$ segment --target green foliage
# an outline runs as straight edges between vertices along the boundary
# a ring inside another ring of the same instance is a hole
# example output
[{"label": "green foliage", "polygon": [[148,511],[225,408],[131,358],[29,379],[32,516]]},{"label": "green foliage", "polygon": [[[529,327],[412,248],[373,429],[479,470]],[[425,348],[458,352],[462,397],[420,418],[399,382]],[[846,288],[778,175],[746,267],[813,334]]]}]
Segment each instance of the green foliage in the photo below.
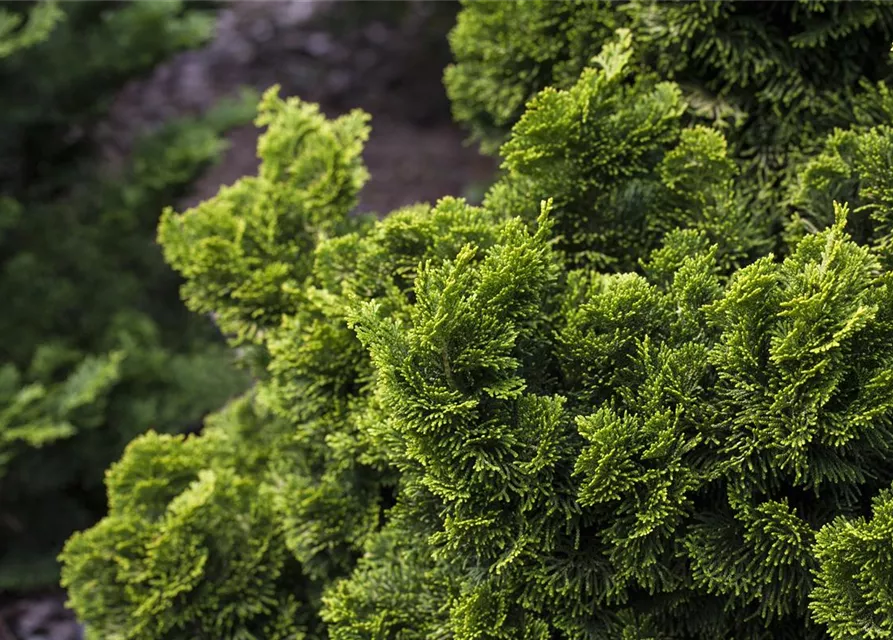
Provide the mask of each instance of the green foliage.
[{"label": "green foliage", "polygon": [[893,181],[887,168],[893,149],[893,129],[885,125],[863,130],[837,130],[828,137],[822,151],[806,163],[792,191],[791,201],[796,211],[788,226],[788,232],[793,239],[807,232],[824,228],[833,220],[833,201],[852,203],[855,215],[850,216],[850,230],[860,242],[873,244],[884,257],[886,265],[890,265],[893,235]]},{"label": "green foliage", "polygon": [[547,197],[554,198],[559,229],[572,260],[617,271],[634,268],[639,257],[656,247],[663,234],[678,226],[703,229],[712,241],[721,243],[724,262],[731,266],[764,253],[773,220],[769,213],[748,200],[732,185],[738,169],[728,155],[723,135],[705,127],[683,128],[681,117],[685,109],[679,87],[649,75],[632,77],[630,32],[624,30],[593,61],[598,67],[584,70],[577,83],[564,91],[547,88],[532,99],[503,148],[505,175],[491,190],[485,201],[488,207],[531,218],[536,215],[529,205]]},{"label": "green foliage", "polygon": [[45,2],[32,7],[26,18],[18,13],[11,12],[4,8],[0,8],[0,58],[5,58],[17,50],[27,48],[45,40],[63,14],[56,4],[52,2]]},{"label": "green foliage", "polygon": [[165,258],[189,279],[183,293],[192,309],[203,312],[216,311],[221,329],[236,336],[239,342],[257,340],[264,330],[277,326],[282,315],[294,309],[292,300],[308,274],[312,248],[318,240],[341,230],[359,189],[368,177],[358,157],[368,133],[365,115],[355,112],[329,124],[313,105],[278,100],[275,88],[264,94],[256,124],[270,126],[257,148],[263,164],[257,177],[243,180],[182,218],[166,210],[159,227],[159,238],[165,248]]},{"label": "green foliage", "polygon": [[811,607],[817,620],[827,625],[832,638],[888,638],[893,632],[890,606],[893,600],[890,556],[890,491],[881,491],[873,501],[873,518],[868,521],[862,518],[851,520],[840,518],[823,528],[817,536],[817,554],[822,566],[816,577],[816,586]]},{"label": "green foliage", "polygon": [[153,239],[159,213],[223,147],[220,133],[245,118],[245,102],[224,105],[201,121],[186,120],[168,124],[140,143],[129,162],[113,171],[101,165],[90,144],[90,129],[122,83],[175,51],[202,42],[212,24],[207,15],[185,10],[179,3],[101,4],[10,3],[1,7],[4,24],[21,29],[3,32],[0,71],[5,95],[0,115],[0,293],[5,302],[0,324],[0,589],[38,587],[58,581],[56,555],[71,532],[91,525],[104,514],[102,473],[134,436],[151,428],[166,433],[197,427],[204,415],[244,388],[246,378],[231,368],[232,357],[207,321],[187,314],[177,298],[178,278],[166,266]]},{"label": "green foliage", "polygon": [[[88,632],[87,638],[295,638],[308,609],[297,600],[293,587],[302,580],[299,566],[288,551],[272,505],[251,476],[240,473],[246,461],[240,442],[218,426],[199,439],[147,434],[130,444],[122,461],[111,468],[107,476],[109,503],[114,513],[126,513],[126,517],[111,516],[89,531],[76,534],[68,544],[68,553],[80,563],[67,568],[72,572],[88,566],[91,576],[88,588],[74,593],[71,603],[100,628],[117,629],[112,634]],[[202,467],[211,455],[230,464],[213,471]],[[227,410],[246,420],[244,408],[237,405]],[[124,591],[113,587],[120,579],[129,583]]]},{"label": "green foliage", "polygon": [[876,91],[873,85],[890,74],[888,53],[893,34],[893,6],[885,2],[833,2],[806,0],[787,2],[712,2],[707,0],[679,3],[638,0],[616,3],[535,0],[520,3],[466,1],[450,40],[457,63],[446,71],[446,84],[457,120],[467,123],[474,137],[494,152],[512,125],[522,116],[524,104],[544,87],[569,88],[618,27],[630,28],[638,44],[636,61],[639,72],[651,72],[679,83],[690,119],[715,125],[728,132],[733,156],[772,173],[787,162],[790,154],[820,138],[835,126],[847,126],[852,119],[854,94]]},{"label": "green foliage", "polygon": [[[213,417],[199,437],[140,436],[108,476],[110,514],[97,527],[73,537],[62,554],[64,584],[93,638],[184,637],[383,639],[810,639],[890,636],[888,511],[893,481],[893,285],[885,241],[885,177],[892,169],[885,128],[855,115],[852,128],[800,149],[791,182],[779,172],[766,183],[738,163],[721,131],[686,118],[684,88],[641,66],[635,30],[619,30],[593,63],[563,88],[545,88],[527,104],[504,146],[506,174],[478,208],[454,197],[408,207],[379,220],[350,215],[366,175],[360,157],[368,125],[359,112],[329,122],[311,105],[266,94],[260,106],[260,170],[183,215],[167,210],[158,231],[168,259],[187,279],[183,292],[192,309],[215,315],[235,347],[247,351],[257,376],[255,390]],[[845,36],[832,30],[817,47],[826,54]],[[858,113],[887,108],[880,89]],[[786,191],[762,196],[765,184],[785,185]]]},{"label": "green foliage", "polygon": [[532,0],[516,3],[488,2],[468,2],[459,14],[457,24],[450,37],[450,43],[459,65],[449,67],[444,74],[456,121],[469,123],[474,137],[482,141],[486,150],[496,152],[501,135],[522,116],[527,100],[546,87],[555,86],[565,88],[574,83],[600,47],[622,23],[622,17],[610,9],[610,2]]},{"label": "green foliage", "polygon": [[[2,445],[0,449],[0,471],[5,471],[17,444],[22,443],[27,446],[37,447],[72,435],[77,431],[70,419],[76,420],[79,424],[95,426],[96,416],[89,420],[84,416],[73,416],[80,408],[89,407],[101,416],[102,404],[98,401],[105,400],[108,390],[119,378],[122,353],[116,352],[104,357],[86,358],[80,362],[75,370],[66,380],[50,389],[38,382],[22,386],[20,374],[12,364],[6,364],[0,373],[3,391]],[[37,363],[50,362],[53,357],[52,348],[42,344],[43,349],[36,354]]]}]

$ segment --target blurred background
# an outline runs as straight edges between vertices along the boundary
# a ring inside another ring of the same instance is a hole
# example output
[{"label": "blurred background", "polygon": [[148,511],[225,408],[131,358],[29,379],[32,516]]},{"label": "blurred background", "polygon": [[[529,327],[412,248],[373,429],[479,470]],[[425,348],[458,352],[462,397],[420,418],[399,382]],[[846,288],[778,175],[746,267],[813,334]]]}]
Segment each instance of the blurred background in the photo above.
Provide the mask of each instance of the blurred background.
[{"label": "blurred background", "polygon": [[[482,183],[489,183],[495,167],[493,161],[478,154],[476,147],[463,145],[466,135],[453,121],[442,81],[444,68],[452,59],[446,36],[454,24],[459,2],[446,0],[239,0],[218,4],[214,38],[199,49],[180,53],[122,88],[96,135],[107,157],[117,159],[127,154],[135,138],[178,116],[202,114],[248,87],[260,92],[273,85],[281,85],[283,95],[294,95],[319,104],[329,118],[359,107],[372,115],[373,130],[364,157],[372,176],[363,194],[359,210],[386,213],[398,207],[420,201],[434,201],[445,195],[476,196]],[[255,146],[258,130],[250,123],[226,133],[230,146],[219,164],[200,178],[183,204],[190,205],[215,193],[219,186],[256,171]]]},{"label": "blurred background", "polygon": [[480,156],[453,122],[441,78],[450,58],[447,36],[459,7],[455,1],[239,0],[228,2],[32,2],[0,0],[0,299],[4,304],[0,317],[0,640],[74,640],[83,634],[58,587],[56,555],[71,532],[91,525],[105,513],[103,473],[134,436],[149,429],[177,434],[201,429],[202,418],[249,385],[210,320],[187,312],[179,298],[177,277],[168,269],[155,242],[155,225],[164,206],[184,210],[215,194],[219,188],[256,171],[257,130],[251,122],[259,93],[277,83],[282,94],[316,102],[329,117],[360,107],[372,115],[372,133],[363,155],[372,177],[362,193],[358,210],[383,215],[400,206],[456,194],[477,202],[497,171],[493,159]]}]

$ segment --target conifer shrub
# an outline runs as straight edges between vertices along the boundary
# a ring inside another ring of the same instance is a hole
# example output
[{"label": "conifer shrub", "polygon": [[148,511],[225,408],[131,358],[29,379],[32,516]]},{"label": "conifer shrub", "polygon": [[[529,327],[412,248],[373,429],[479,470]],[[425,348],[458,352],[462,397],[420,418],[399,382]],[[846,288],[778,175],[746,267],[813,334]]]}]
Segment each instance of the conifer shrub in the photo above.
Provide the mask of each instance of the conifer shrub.
[{"label": "conifer shrub", "polygon": [[154,240],[159,213],[222,149],[221,133],[246,117],[243,104],[229,103],[203,119],[172,122],[143,140],[125,166],[104,167],[91,141],[92,128],[122,84],[178,50],[199,44],[210,35],[214,19],[205,11],[185,10],[181,3],[38,3],[0,2],[0,196],[0,361],[0,590],[49,586],[59,581],[56,557],[72,531],[89,527],[105,514],[103,473],[133,437],[152,428],[160,432],[178,432],[199,426],[203,416],[246,388],[247,378],[231,366],[232,357],[208,319],[186,313],[178,297],[179,277],[166,265]]},{"label": "conifer shrub", "polygon": [[677,82],[685,99],[688,120],[721,126],[736,156],[773,175],[791,154],[811,146],[834,128],[852,124],[854,97],[873,103],[880,81],[890,78],[889,44],[893,37],[893,6],[881,0],[854,3],[817,0],[738,2],[630,0],[619,2],[592,2],[585,0],[526,0],[519,3],[466,1],[450,38],[457,63],[446,70],[445,79],[456,119],[466,124],[485,150],[496,151],[513,125],[523,115],[527,101],[545,87],[569,88],[617,27],[630,28],[636,39],[636,72]]},{"label": "conifer shrub", "polygon": [[314,106],[269,91],[260,102],[260,170],[189,211],[163,214],[158,233],[167,259],[187,280],[182,292],[192,310],[214,313],[233,345],[244,351],[258,379],[253,390],[208,420],[201,436],[144,435],[136,439],[106,477],[111,512],[99,525],[70,539],[63,554],[63,583],[91,638],[383,639],[884,638],[893,634],[890,504],[893,479],[893,286],[887,256],[885,127],[857,123],[807,149],[772,207],[755,197],[761,178],[732,153],[722,132],[687,118],[682,87],[637,67],[636,35],[620,27],[576,80],[562,88],[545,87],[526,105],[503,148],[507,171],[479,208],[452,197],[399,210],[380,220],[350,214],[367,174],[360,158],[368,119],[358,111],[327,121]]}]

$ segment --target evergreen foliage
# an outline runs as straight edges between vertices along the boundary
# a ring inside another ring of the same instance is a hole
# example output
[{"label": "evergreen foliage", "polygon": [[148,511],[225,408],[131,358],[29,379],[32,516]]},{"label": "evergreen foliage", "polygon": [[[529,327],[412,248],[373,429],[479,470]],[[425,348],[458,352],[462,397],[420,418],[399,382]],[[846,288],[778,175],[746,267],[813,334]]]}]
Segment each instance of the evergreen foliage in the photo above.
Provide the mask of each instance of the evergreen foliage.
[{"label": "evergreen foliage", "polygon": [[889,44],[893,38],[893,6],[884,1],[840,2],[817,0],[738,2],[632,0],[621,2],[591,2],[584,0],[532,0],[516,3],[467,1],[450,38],[457,63],[447,70],[445,78],[457,120],[468,124],[473,136],[492,152],[523,113],[526,102],[545,87],[569,88],[618,27],[630,28],[637,42],[636,71],[678,82],[688,114],[693,121],[718,125],[728,136],[734,157],[746,159],[763,171],[775,172],[799,149],[810,146],[836,126],[849,126],[853,117],[852,102],[857,95],[870,100],[880,82],[890,76]]},{"label": "evergreen foliage", "polygon": [[791,202],[797,212],[788,224],[788,231],[792,238],[800,237],[803,233],[827,227],[833,219],[833,205],[835,201],[852,203],[854,215],[850,215],[850,231],[862,243],[872,244],[884,258],[886,266],[890,265],[890,252],[893,247],[893,178],[887,170],[888,160],[893,152],[893,130],[886,124],[863,130],[837,130],[828,137],[821,152],[807,162],[791,191]]},{"label": "evergreen foliage", "polygon": [[113,174],[93,154],[90,131],[121,84],[179,49],[200,43],[210,32],[210,16],[173,3],[10,3],[0,7],[0,81],[4,88],[0,124],[0,296],[5,301],[0,328],[0,590],[50,585],[58,580],[57,554],[72,531],[93,525],[105,512],[102,473],[134,436],[150,428],[170,433],[197,426],[204,415],[245,387],[245,377],[230,366],[232,359],[208,321],[185,313],[177,297],[178,277],[166,266],[153,239],[159,211],[223,148],[220,133],[245,117],[244,105],[228,103],[204,120],[171,123],[141,142],[129,164]]},{"label": "evergreen foliage", "polygon": [[[792,165],[765,182],[716,128],[686,117],[685,88],[640,65],[653,41],[621,26],[588,66],[562,88],[543,87],[518,117],[503,148],[507,172],[479,208],[454,197],[401,209],[381,220],[350,215],[367,175],[360,158],[368,120],[357,111],[329,122],[312,105],[266,93],[259,107],[261,169],[186,213],[165,212],[158,231],[167,258],[187,280],[182,292],[193,310],[213,313],[235,347],[245,350],[258,380],[255,389],[210,419],[201,437],[145,435],[136,439],[106,478],[111,512],[97,527],[72,537],[63,553],[63,581],[92,638],[523,639],[884,638],[891,634],[889,513],[893,478],[893,279],[889,267],[884,176],[893,169],[886,127],[854,115],[849,127],[790,154]],[[806,43],[828,60],[836,47],[884,25],[867,14],[812,2],[798,7],[823,27],[822,6],[844,26]],[[577,51],[573,33],[544,21],[536,45]],[[853,114],[884,110],[884,88],[851,106]],[[699,5],[652,10],[727,16],[735,11]],[[828,93],[846,93],[849,77],[842,73]],[[768,84],[752,90],[754,105],[766,100]],[[529,3],[508,11],[546,11],[547,4]],[[628,19],[620,8],[603,29]],[[786,189],[762,197],[767,183]]]},{"label": "evergreen foliage", "polygon": [[612,270],[633,269],[639,257],[656,247],[663,234],[677,226],[703,229],[711,240],[722,245],[723,259],[731,265],[763,254],[775,220],[766,208],[755,203],[741,181],[737,189],[732,178],[740,171],[727,152],[726,140],[716,130],[701,126],[684,128],[682,118],[685,108],[678,84],[657,81],[655,75],[632,76],[630,32],[622,30],[618,41],[610,43],[567,91],[547,87],[528,103],[528,109],[512,130],[512,137],[503,147],[505,176],[487,193],[487,206],[532,219],[537,215],[531,204],[548,197],[555,201],[555,214],[566,249],[573,260]]}]

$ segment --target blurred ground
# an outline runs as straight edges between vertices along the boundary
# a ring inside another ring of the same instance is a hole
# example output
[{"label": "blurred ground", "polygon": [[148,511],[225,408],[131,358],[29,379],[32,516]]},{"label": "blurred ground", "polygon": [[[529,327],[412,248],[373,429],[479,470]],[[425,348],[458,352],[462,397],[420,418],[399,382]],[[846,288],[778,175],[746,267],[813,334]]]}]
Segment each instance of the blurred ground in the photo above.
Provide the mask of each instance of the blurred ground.
[{"label": "blurred ground", "polygon": [[[262,91],[275,83],[281,85],[283,93],[319,103],[326,114],[333,117],[359,106],[372,115],[372,133],[363,155],[372,177],[361,195],[360,210],[384,214],[400,206],[421,201],[434,202],[442,196],[478,194],[496,172],[495,162],[463,144],[464,135],[452,122],[442,83],[442,71],[451,58],[445,36],[453,23],[457,7],[451,2],[378,2],[319,0],[236,0],[220,11],[217,35],[206,47],[179,55],[123,90],[95,135],[111,168],[126,157],[136,138],[174,117],[201,113],[245,85]],[[0,640],[79,640],[83,633],[71,613],[64,608],[64,593],[52,592],[18,597],[0,597]],[[179,204],[181,210],[215,194],[220,187],[256,170],[255,146],[258,133],[250,126],[232,131],[226,156],[203,175]]]},{"label": "blurred ground", "polygon": [[[277,83],[284,93],[319,103],[326,114],[334,117],[359,106],[372,115],[372,131],[364,156],[372,177],[361,197],[360,210],[385,213],[397,207],[420,201],[435,201],[443,195],[462,195],[468,186],[489,180],[496,164],[463,144],[464,134],[452,121],[442,82],[443,69],[451,59],[445,35],[454,22],[457,6],[450,2],[380,2],[307,0],[303,1],[244,1],[232,3],[221,15],[217,39],[204,49],[185,53],[156,70],[150,79],[133,83],[122,92],[99,136],[109,158],[125,155],[135,136],[174,116],[199,113],[246,85],[262,91]],[[204,176],[184,204],[193,204],[216,193],[219,187],[256,170],[256,129],[249,125],[230,134],[231,147],[223,161]]]}]

